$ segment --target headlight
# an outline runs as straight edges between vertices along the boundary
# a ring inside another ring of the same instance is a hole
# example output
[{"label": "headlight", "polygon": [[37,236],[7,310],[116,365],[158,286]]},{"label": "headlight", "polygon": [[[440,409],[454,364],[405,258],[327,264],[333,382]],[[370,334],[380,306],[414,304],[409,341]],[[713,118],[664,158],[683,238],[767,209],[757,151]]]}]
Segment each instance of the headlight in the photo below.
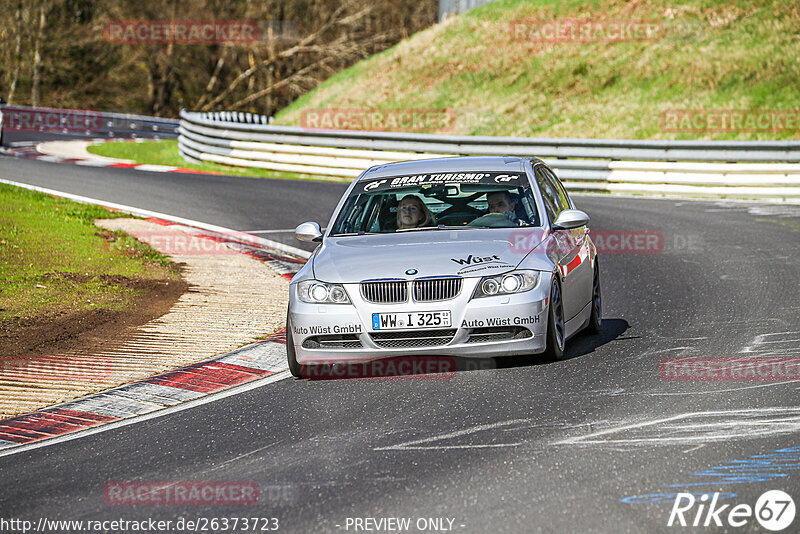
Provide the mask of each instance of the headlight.
[{"label": "headlight", "polygon": [[308,280],[298,283],[297,288],[298,296],[301,301],[308,303],[313,303],[350,304],[350,300],[343,286],[339,284],[334,284],[326,283],[314,280]]},{"label": "headlight", "polygon": [[472,298],[479,298],[500,295],[505,295],[525,292],[531,290],[537,285],[540,274],[538,271],[526,271],[521,270],[501,275],[482,278],[477,286]]}]

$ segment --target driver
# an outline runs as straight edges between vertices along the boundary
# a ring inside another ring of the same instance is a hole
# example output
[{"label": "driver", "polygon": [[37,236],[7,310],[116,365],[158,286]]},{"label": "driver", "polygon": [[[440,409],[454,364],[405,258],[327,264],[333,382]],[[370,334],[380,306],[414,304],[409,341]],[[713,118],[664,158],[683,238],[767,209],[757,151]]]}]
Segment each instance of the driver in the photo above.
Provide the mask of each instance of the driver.
[{"label": "driver", "polygon": [[396,221],[398,230],[422,227],[433,225],[434,221],[432,214],[425,204],[419,197],[412,194],[409,194],[402,198],[398,205]]},{"label": "driver", "polygon": [[510,212],[512,219],[515,212],[516,202],[508,191],[501,191],[487,194],[487,198],[489,210],[489,213],[496,213],[501,214]]},{"label": "driver", "polygon": [[515,210],[516,206],[516,201],[512,195],[506,190],[487,193],[487,200],[489,209],[488,213],[470,222],[469,226],[509,227],[522,225],[522,221],[517,218]]}]

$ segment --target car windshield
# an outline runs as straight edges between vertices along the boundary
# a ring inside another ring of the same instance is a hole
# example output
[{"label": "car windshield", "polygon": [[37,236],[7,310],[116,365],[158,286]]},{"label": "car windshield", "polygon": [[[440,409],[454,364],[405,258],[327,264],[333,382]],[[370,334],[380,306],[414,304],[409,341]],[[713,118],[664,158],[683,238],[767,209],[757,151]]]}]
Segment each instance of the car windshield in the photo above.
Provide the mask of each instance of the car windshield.
[{"label": "car windshield", "polygon": [[475,171],[454,173],[408,175],[359,181],[344,204],[332,228],[331,235],[346,235],[460,228],[466,229],[483,228],[502,228],[541,226],[532,190],[525,172],[508,173]]}]

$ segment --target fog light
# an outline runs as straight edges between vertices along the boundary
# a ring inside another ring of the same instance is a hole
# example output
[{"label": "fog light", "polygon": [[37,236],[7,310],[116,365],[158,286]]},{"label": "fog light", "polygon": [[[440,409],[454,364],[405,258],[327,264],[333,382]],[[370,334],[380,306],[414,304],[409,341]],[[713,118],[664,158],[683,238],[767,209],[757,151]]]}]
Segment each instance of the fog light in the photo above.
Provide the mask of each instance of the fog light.
[{"label": "fog light", "polygon": [[308,339],[307,339],[303,342],[302,347],[306,349],[317,349],[320,347],[320,343],[317,340],[310,338]]}]

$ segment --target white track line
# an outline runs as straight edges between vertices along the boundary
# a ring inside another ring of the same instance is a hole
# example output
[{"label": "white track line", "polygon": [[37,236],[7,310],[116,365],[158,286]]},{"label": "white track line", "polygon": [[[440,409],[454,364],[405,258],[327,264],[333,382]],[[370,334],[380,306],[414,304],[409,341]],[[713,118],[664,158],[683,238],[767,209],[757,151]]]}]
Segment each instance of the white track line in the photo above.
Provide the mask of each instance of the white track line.
[{"label": "white track line", "polygon": [[517,419],[487,424],[478,425],[465,429],[438,435],[431,437],[408,441],[394,445],[374,448],[375,451],[404,450],[434,450],[483,448],[502,447],[512,447],[521,445],[521,442],[494,444],[443,445],[439,446],[435,445],[421,446],[424,444],[472,434],[483,431],[513,425],[530,423],[530,419]]},{"label": "white track line", "polygon": [[[656,426],[678,420],[709,416],[744,415],[752,414],[757,415],[775,414],[800,415],[800,408],[794,407],[770,407],[752,409],[694,412],[689,412],[668,417],[623,425],[589,433],[585,435],[576,436],[555,442],[555,445],[565,445],[609,443],[661,442],[701,440],[709,438],[705,436],[697,436],[666,438],[657,438],[597,439],[603,436],[641,428],[649,426]],[[711,427],[715,423],[696,423],[690,426],[694,428]],[[742,420],[736,420],[735,423],[742,424]]]},{"label": "white track line", "polygon": [[92,198],[13,181],[0,179],[1,183],[66,198],[80,203],[93,204],[144,217],[153,217],[206,230],[238,237],[254,243],[302,258],[307,259],[311,256],[310,252],[281,243],[267,239],[244,232],[202,222],[152,211]]}]

